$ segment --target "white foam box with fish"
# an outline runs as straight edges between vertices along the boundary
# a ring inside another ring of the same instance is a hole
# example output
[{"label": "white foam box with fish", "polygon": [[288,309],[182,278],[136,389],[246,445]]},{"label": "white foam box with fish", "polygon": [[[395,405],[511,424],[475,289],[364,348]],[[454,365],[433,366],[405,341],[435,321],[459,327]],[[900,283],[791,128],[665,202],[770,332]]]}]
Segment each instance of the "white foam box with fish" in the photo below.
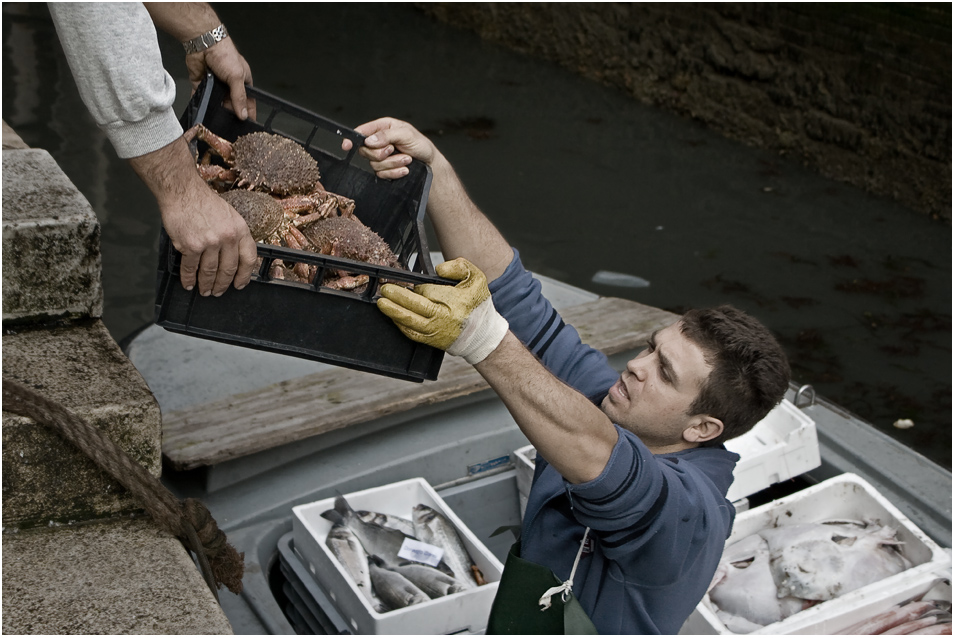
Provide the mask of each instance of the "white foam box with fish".
[{"label": "white foam box with fish", "polygon": [[949,564],[947,568],[940,567],[907,579],[903,582],[880,583],[845,594],[837,611],[815,616],[802,612],[800,622],[790,624],[785,633],[800,634],[832,635],[843,631],[858,623],[866,621],[896,605],[902,605],[912,600],[921,599],[942,601],[949,609],[951,604],[951,570]]},{"label": "white foam box with fish", "polygon": [[[874,521],[897,530],[897,538],[902,544],[904,556],[912,563],[912,567],[902,572],[821,603],[758,630],[752,634],[820,634],[827,633],[820,628],[842,623],[841,618],[852,614],[861,601],[887,606],[886,600],[899,591],[907,590],[913,583],[920,582],[926,574],[936,574],[938,570],[950,572],[951,557],[865,480],[854,474],[842,474],[790,495],[737,515],[727,546],[764,529],[778,526],[813,523],[838,520]],[[683,626],[679,634],[690,635],[733,634],[717,616],[707,594]]]},{"label": "white foam box with fish", "polygon": [[527,445],[514,451],[513,458],[516,471],[516,478],[519,496],[521,519],[524,516],[529,493],[532,483],[535,469],[536,451],[533,445]]},{"label": "white foam box with fish", "polygon": [[816,430],[814,420],[785,399],[746,434],[726,442],[726,448],[741,455],[734,471],[734,480],[727,494],[728,500],[735,501],[753,494],[772,485],[799,475],[818,467],[821,462]]},{"label": "white foam box with fish", "polygon": [[472,559],[484,576],[485,585],[400,609],[382,613],[375,611],[359,591],[354,581],[328,549],[325,542],[333,523],[321,517],[322,512],[334,508],[334,498],[293,507],[293,536],[295,549],[303,559],[318,583],[334,602],[337,609],[350,623],[356,634],[417,634],[484,633],[503,566],[466,526],[423,478],[415,478],[344,495],[349,504],[356,510],[368,510],[412,519],[412,508],[422,503],[438,511],[453,524]]}]

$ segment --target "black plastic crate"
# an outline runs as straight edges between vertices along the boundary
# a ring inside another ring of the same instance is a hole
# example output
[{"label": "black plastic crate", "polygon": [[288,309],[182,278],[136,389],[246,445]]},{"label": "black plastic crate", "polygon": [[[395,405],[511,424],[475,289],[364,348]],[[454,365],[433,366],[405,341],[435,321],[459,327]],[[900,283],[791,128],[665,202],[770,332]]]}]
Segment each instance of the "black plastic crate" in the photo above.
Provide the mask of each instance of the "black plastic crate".
[{"label": "black plastic crate", "polygon": [[[194,94],[180,121],[184,129],[200,122],[217,135],[231,141],[244,134],[261,131],[280,134],[302,144],[318,163],[324,188],[355,200],[355,215],[386,242],[398,258],[403,268],[390,268],[293,249],[258,244],[258,254],[264,261],[247,287],[239,292],[231,287],[220,297],[201,297],[196,286],[191,292],[182,288],[179,275],[180,257],[165,232],[161,233],[155,322],[169,331],[284,354],[413,381],[436,380],[443,358],[443,351],[408,340],[374,304],[380,280],[415,283],[457,283],[436,276],[430,259],[423,223],[431,176],[430,168],[419,162],[411,162],[408,176],[398,180],[381,180],[354,162],[363,137],[355,131],[249,86],[246,92],[256,100],[259,117],[266,113],[262,124],[240,120],[221,104],[228,95],[227,85],[209,76]],[[311,284],[271,279],[267,273],[273,259],[318,265],[318,273]],[[320,285],[325,268],[370,275],[370,283],[363,293],[334,290]],[[320,135],[339,145],[342,137],[353,141],[353,149],[342,158],[318,147]]]}]

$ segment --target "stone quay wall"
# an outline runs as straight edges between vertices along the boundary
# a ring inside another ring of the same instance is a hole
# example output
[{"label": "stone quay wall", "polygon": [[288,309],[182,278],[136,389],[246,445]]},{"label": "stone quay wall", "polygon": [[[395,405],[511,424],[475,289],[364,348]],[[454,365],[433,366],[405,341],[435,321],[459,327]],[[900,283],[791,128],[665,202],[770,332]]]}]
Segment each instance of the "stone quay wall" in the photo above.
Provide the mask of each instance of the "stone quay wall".
[{"label": "stone quay wall", "polygon": [[[229,634],[233,632],[226,616],[180,542],[140,513],[143,507],[125,488],[52,428],[5,410],[2,415],[2,632],[11,635],[136,634]],[[94,210],[45,149],[32,149],[3,121],[2,172],[3,378],[17,381],[64,406],[112,439],[128,456],[158,478],[161,471],[161,417],[159,406],[144,380],[107,331],[102,321],[100,226]]]},{"label": "stone quay wall", "polygon": [[640,101],[701,121],[727,137],[794,157],[827,177],[846,182],[936,218],[951,219],[951,5],[947,3],[754,3],[750,4],[644,3],[421,3],[419,9],[442,22],[477,33],[480,37],[558,64],[581,75],[619,89]]}]

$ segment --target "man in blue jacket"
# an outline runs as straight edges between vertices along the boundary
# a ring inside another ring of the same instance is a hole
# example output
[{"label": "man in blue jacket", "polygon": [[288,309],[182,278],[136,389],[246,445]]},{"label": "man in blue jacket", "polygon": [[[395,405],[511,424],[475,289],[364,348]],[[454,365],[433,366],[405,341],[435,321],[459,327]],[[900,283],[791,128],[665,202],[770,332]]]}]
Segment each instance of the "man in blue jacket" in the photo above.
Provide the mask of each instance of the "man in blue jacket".
[{"label": "man in blue jacket", "polygon": [[[367,138],[362,151],[380,178],[402,178],[411,159],[426,162],[434,171],[427,209],[447,261],[438,267],[438,274],[461,281],[457,286],[422,285],[412,292],[391,284],[383,287],[378,306],[409,337],[466,358],[495,390],[539,455],[525,516],[521,544],[522,559],[550,568],[560,581],[572,579],[574,594],[600,634],[675,634],[707,590],[733,523],[734,509],[725,498],[738,456],[726,450],[721,442],[746,432],[781,400],[788,385],[789,367],[780,346],[761,323],[730,306],[691,311],[675,323],[653,334],[644,350],[618,375],[601,353],[581,343],[577,330],[564,323],[509,244],[469,198],[451,166],[430,141],[407,123],[385,118],[357,127]],[[582,543],[585,532],[594,542]]]}]

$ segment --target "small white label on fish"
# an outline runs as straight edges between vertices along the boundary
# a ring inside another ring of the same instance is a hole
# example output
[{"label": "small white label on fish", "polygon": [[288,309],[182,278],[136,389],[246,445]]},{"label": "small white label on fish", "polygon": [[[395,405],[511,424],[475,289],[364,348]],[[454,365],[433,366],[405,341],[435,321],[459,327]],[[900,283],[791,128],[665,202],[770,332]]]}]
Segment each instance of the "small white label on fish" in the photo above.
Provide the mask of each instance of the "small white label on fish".
[{"label": "small white label on fish", "polygon": [[401,558],[429,565],[433,567],[437,567],[443,557],[444,549],[439,547],[408,538],[405,538],[398,555]]}]

